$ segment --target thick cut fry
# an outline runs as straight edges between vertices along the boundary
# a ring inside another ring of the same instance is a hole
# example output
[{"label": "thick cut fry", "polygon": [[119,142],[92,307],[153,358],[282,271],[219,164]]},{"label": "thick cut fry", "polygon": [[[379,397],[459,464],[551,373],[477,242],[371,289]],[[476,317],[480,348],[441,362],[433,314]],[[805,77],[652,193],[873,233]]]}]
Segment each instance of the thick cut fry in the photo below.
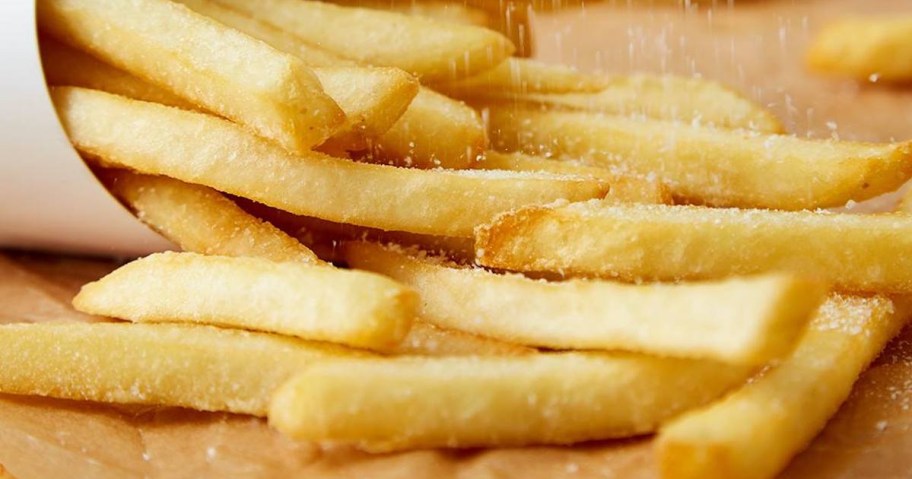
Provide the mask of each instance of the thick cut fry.
[{"label": "thick cut fry", "polygon": [[51,86],[75,86],[99,90],[145,101],[154,102],[185,109],[197,109],[192,103],[166,90],[144,81],[131,74],[96,59],[87,54],[56,41],[48,37],[41,37],[40,42],[41,60],[47,84]]},{"label": "thick cut fry", "polygon": [[912,174],[912,143],[880,144],[810,140],[781,135],[757,135],[745,132],[699,127],[655,120],[639,120],[586,113],[537,111],[530,109],[497,107],[490,110],[489,125],[493,145],[496,149],[554,156],[569,156],[593,165],[609,168],[620,174],[656,174],[672,191],[675,197],[687,201],[718,206],[754,207],[793,210],[844,205],[849,200],[863,200],[899,188]]},{"label": "thick cut fry", "polygon": [[342,256],[351,267],[383,274],[415,289],[420,297],[420,317],[431,324],[490,337],[508,342],[557,349],[627,350],[666,356],[706,358],[738,363],[761,364],[789,352],[824,295],[824,286],[785,275],[730,279],[712,283],[673,285],[631,285],[601,281],[577,280],[553,283],[533,280],[517,275],[497,275],[481,269],[461,268],[398,248],[363,242],[350,242],[343,245]]},{"label": "thick cut fry", "polygon": [[258,257],[274,261],[301,261],[307,263],[320,263],[315,254],[302,244],[274,226],[245,212],[233,202],[216,191],[204,186],[192,185],[165,177],[140,175],[127,172],[118,172],[107,175],[106,186],[131,208],[139,219],[181,247],[185,251],[224,256]]},{"label": "thick cut fry", "polygon": [[818,34],[811,44],[807,56],[808,65],[813,69],[821,72],[845,75],[863,80],[876,81],[881,80],[903,82],[912,81],[912,15],[907,14],[888,17],[850,18],[827,25]]},{"label": "thick cut fry", "polygon": [[193,322],[279,333],[309,339],[330,341],[370,349],[390,349],[406,335],[415,314],[417,297],[414,292],[382,276],[292,262],[280,263],[257,258],[239,258],[219,256],[205,256],[193,253],[159,253],[129,263],[96,282],[87,284],[72,301],[77,310],[139,322]]},{"label": "thick cut fry", "polygon": [[603,90],[611,84],[609,78],[582,73],[572,68],[563,65],[549,64],[533,60],[514,58],[509,58],[494,68],[464,79],[453,82],[436,84],[435,88],[454,96],[467,99],[492,96],[513,99],[517,95],[533,93],[561,94],[566,93],[595,93]]},{"label": "thick cut fry", "polygon": [[900,329],[907,317],[906,312],[895,312],[892,302],[884,297],[867,298],[835,295],[825,303],[797,348],[787,360],[724,399],[699,410],[692,411],[664,426],[659,434],[658,449],[663,478],[670,479],[725,479],[729,478],[762,479],[773,478],[787,465],[788,461],[811,441],[848,396],[857,377]]},{"label": "thick cut fry", "polygon": [[683,411],[706,403],[744,380],[750,369],[711,362],[619,354],[575,353],[546,353],[506,357],[397,358],[351,361],[328,361],[308,368],[278,389],[269,410],[270,424],[295,439],[351,444],[374,452],[412,448],[502,446],[541,444],[567,444],[588,440],[631,436],[651,432],[661,423]]},{"label": "thick cut fry", "polygon": [[438,327],[422,321],[415,321],[408,334],[392,353],[403,355],[434,356],[507,356],[536,353],[535,349],[500,341],[455,330]]},{"label": "thick cut fry", "polygon": [[472,166],[476,169],[539,172],[594,178],[610,183],[610,190],[606,198],[612,200],[623,203],[672,204],[672,199],[670,193],[666,187],[658,181],[645,178],[612,174],[610,170],[602,168],[583,165],[568,161],[555,161],[540,157],[531,156],[519,153],[505,154],[489,151],[485,153],[484,159]]},{"label": "thick cut fry", "polygon": [[194,103],[247,126],[266,138],[272,139],[291,151],[303,152],[327,139],[345,119],[342,111],[323,91],[318,79],[299,59],[275,50],[264,44],[167,0],[141,0],[111,3],[105,0],[42,0],[37,3],[38,20],[41,30],[64,42],[90,52],[103,60],[190,100]]},{"label": "thick cut fry", "polygon": [[768,110],[720,84],[704,79],[639,74],[628,76],[607,77],[603,81],[604,86],[600,91],[591,93],[553,92],[506,95],[500,92],[479,90],[472,92],[472,101],[508,101],[535,104],[550,108],[572,110],[685,122],[690,124],[749,130],[768,133],[783,133],[784,128],[779,120]]},{"label": "thick cut fry", "polygon": [[524,205],[549,203],[559,199],[576,200],[604,197],[609,186],[595,180],[502,172],[458,172],[426,171],[356,163],[315,153],[294,156],[226,121],[210,116],[127,99],[97,91],[74,88],[56,88],[52,93],[62,122],[72,141],[80,151],[105,163],[133,169],[143,173],[166,175],[191,183],[204,185],[297,214],[376,228],[443,236],[471,238],[475,226],[491,220],[498,214]]},{"label": "thick cut fry", "polygon": [[476,235],[476,258],[481,265],[524,271],[557,271],[569,274],[621,278],[627,280],[656,280],[663,281],[707,279],[775,271],[789,271],[822,279],[843,290],[899,293],[912,292],[912,218],[905,215],[853,215],[822,212],[788,212],[657,205],[606,205],[602,202],[588,202],[553,208],[530,208],[503,215],[492,224],[479,228]]},{"label": "thick cut fry", "polygon": [[227,411],[264,416],[271,396],[277,387],[310,362],[328,357],[363,354],[337,347],[274,335],[201,326],[112,323],[42,323],[0,325],[0,392],[106,402],[178,406],[211,411]]},{"label": "thick cut fry", "polygon": [[216,0],[221,4],[271,25],[346,58],[379,66],[388,66],[400,68],[430,82],[463,77],[491,68],[510,56],[515,49],[509,40],[496,32],[479,27],[462,25],[370,9],[343,7],[314,1],[292,0],[263,0],[253,3],[243,0]]}]

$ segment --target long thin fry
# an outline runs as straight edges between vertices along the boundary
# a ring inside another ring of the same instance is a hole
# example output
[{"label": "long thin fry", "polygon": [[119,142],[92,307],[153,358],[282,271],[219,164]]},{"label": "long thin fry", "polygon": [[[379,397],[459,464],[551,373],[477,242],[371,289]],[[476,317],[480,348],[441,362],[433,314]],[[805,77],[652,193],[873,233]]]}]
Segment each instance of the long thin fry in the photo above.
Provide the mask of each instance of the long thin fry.
[{"label": "long thin fry", "polygon": [[497,446],[516,446],[534,444],[567,444],[588,440],[631,436],[651,432],[661,423],[683,411],[704,404],[744,380],[750,369],[711,362],[619,354],[575,353],[546,353],[507,357],[394,358],[373,360],[329,361],[308,368],[277,390],[269,411],[270,424],[295,439],[350,444],[375,452],[414,448]]},{"label": "long thin fry", "polygon": [[549,203],[559,199],[578,200],[603,197],[609,186],[594,180],[501,172],[450,172],[417,170],[356,163],[315,153],[294,156],[226,121],[210,116],[127,99],[97,91],[74,88],[56,88],[52,93],[60,118],[72,141],[81,152],[108,163],[150,174],[167,175],[190,183],[201,184],[297,214],[382,229],[455,237],[471,237],[475,226],[491,220],[498,214],[524,205]]},{"label": "long thin fry", "polygon": [[594,93],[601,91],[610,85],[610,81],[607,77],[585,74],[564,65],[550,64],[528,59],[510,58],[495,67],[473,76],[452,82],[435,84],[435,88],[458,98],[476,98],[493,96],[497,98],[516,98],[517,95],[537,93],[541,94]]},{"label": "long thin fry", "polygon": [[424,81],[435,81],[463,77],[491,68],[510,56],[515,49],[509,40],[496,32],[479,27],[462,25],[382,11],[333,5],[314,1],[294,0],[263,0],[253,3],[243,0],[216,0],[221,4],[297,36],[306,41],[350,59],[375,65],[397,67],[418,76]]},{"label": "long thin fry", "polygon": [[246,125],[263,136],[274,140],[291,151],[303,152],[327,139],[345,119],[342,111],[323,91],[318,79],[299,59],[275,50],[264,44],[167,0],[141,0],[111,3],[105,0],[42,0],[37,3],[38,22],[42,31],[64,42],[85,50],[110,63],[221,115]]},{"label": "long thin fry", "polygon": [[301,261],[307,263],[319,263],[316,255],[301,243],[270,224],[247,213],[218,192],[204,186],[194,185],[164,177],[141,175],[122,171],[107,175],[106,186],[133,210],[139,219],[186,251],[225,256],[253,256],[276,261]]},{"label": "long thin fry", "polygon": [[782,363],[727,397],[702,409],[692,411],[662,427],[658,441],[658,454],[664,479],[698,478],[702,479],[725,478],[764,479],[775,477],[795,454],[801,451],[824,426],[846,398],[859,375],[907,321],[907,311],[897,312],[889,299],[877,296],[868,298],[835,295],[825,303],[794,353]]},{"label": "long thin fry", "polygon": [[72,302],[77,310],[139,322],[192,322],[278,333],[316,340],[324,340],[371,349],[390,349],[407,334],[415,313],[417,296],[412,291],[382,276],[292,262],[281,263],[255,258],[239,258],[219,256],[205,256],[193,253],[159,253],[131,262],[98,281],[85,285]]},{"label": "long thin fry", "polygon": [[811,68],[820,72],[839,74],[874,82],[882,80],[900,82],[912,80],[912,14],[901,15],[849,18],[826,25],[817,35],[808,49],[807,62]]},{"label": "long thin fry", "polygon": [[274,335],[201,326],[110,323],[76,323],[10,324],[0,326],[0,392],[106,402],[179,406],[211,411],[226,411],[264,416],[271,396],[277,387],[308,363],[333,356],[364,355],[344,348]]},{"label": "long thin fry", "polygon": [[625,203],[672,204],[671,195],[667,188],[657,180],[632,176],[623,176],[614,174],[608,169],[583,165],[568,161],[556,161],[519,153],[505,154],[492,151],[488,151],[482,160],[472,166],[477,169],[540,172],[594,178],[610,183],[610,190],[606,199]]},{"label": "long thin fry", "polygon": [[434,356],[506,356],[526,354],[535,354],[535,349],[500,341],[455,330],[438,327],[422,321],[415,321],[408,334],[392,353],[403,355]]},{"label": "long thin fry", "polygon": [[843,290],[856,291],[904,293],[912,291],[912,218],[902,215],[853,215],[822,212],[789,212],[658,205],[607,205],[602,202],[589,202],[554,208],[530,208],[503,215],[492,224],[479,228],[476,237],[477,262],[487,266],[524,271],[554,271],[580,275],[666,281],[723,278],[728,276],[778,271],[789,271],[822,279]]},{"label": "long thin fry", "polygon": [[435,325],[490,337],[508,342],[557,349],[624,350],[668,356],[705,358],[729,362],[761,364],[789,352],[824,295],[823,286],[785,275],[730,279],[712,283],[673,285],[629,285],[604,281],[569,281],[553,283],[532,280],[518,275],[497,275],[481,269],[461,268],[398,248],[363,242],[348,242],[342,246],[342,256],[351,267],[383,274],[415,289],[421,298],[419,312],[422,319]]},{"label": "long thin fry", "polygon": [[385,0],[338,0],[331,3],[349,6],[386,10],[404,14],[417,16],[464,25],[471,25],[488,28],[492,26],[492,20],[484,10],[457,3],[443,1],[399,2],[392,2]]},{"label": "long thin fry", "polygon": [[699,127],[655,120],[639,120],[586,113],[547,111],[508,107],[498,107],[490,109],[489,126],[493,148],[504,151],[520,151],[548,156],[567,156],[623,174],[656,174],[672,191],[675,197],[688,201],[719,206],[753,207],[794,210],[842,205],[851,200],[863,200],[896,189],[912,176],[912,143],[880,144],[810,140],[780,135],[758,135],[745,132]]}]

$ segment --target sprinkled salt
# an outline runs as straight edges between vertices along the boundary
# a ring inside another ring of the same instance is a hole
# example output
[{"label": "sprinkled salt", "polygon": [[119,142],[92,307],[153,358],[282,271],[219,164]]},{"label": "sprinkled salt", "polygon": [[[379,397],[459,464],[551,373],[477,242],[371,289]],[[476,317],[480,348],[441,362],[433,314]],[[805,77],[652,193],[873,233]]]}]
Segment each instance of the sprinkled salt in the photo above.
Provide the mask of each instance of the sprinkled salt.
[{"label": "sprinkled salt", "polygon": [[883,432],[887,428],[888,422],[885,420],[880,420],[882,421],[878,421],[875,425],[875,427],[878,431]]}]

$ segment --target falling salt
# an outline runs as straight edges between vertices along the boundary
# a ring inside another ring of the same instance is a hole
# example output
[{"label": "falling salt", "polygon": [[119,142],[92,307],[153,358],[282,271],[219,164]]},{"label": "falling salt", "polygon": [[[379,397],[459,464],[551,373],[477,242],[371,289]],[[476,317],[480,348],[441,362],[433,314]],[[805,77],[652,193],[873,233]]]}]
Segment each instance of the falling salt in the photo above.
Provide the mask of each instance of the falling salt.
[{"label": "falling salt", "polygon": [[218,455],[217,450],[214,446],[211,446],[206,449],[206,455],[207,461],[213,461],[217,456]]},{"label": "falling salt", "polygon": [[879,73],[872,73],[868,78],[869,82],[874,83],[878,82],[880,75]]},{"label": "falling salt", "polygon": [[875,428],[880,432],[884,432],[888,425],[888,422],[885,420],[880,420],[882,421],[878,421],[875,425]]},{"label": "falling salt", "polygon": [[568,463],[565,468],[565,471],[568,473],[574,474],[578,472],[579,470],[579,465],[576,463]]}]

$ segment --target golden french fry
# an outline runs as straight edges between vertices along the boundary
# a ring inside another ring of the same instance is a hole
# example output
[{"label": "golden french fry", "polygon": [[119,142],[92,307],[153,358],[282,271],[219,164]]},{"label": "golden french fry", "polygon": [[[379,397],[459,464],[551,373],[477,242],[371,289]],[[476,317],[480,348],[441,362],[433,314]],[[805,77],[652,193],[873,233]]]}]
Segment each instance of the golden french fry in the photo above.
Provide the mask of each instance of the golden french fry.
[{"label": "golden french fry", "polygon": [[243,0],[216,0],[218,3],[271,25],[346,58],[375,65],[396,67],[419,76],[424,81],[435,81],[463,77],[491,68],[510,56],[515,49],[509,40],[496,32],[479,27],[462,25],[382,11],[340,6],[313,1],[291,0],[263,0],[253,3]]},{"label": "golden french fry", "polygon": [[369,451],[380,452],[411,448],[500,446],[543,444],[567,444],[589,440],[630,436],[652,432],[661,423],[683,411],[706,403],[744,380],[751,369],[712,362],[620,354],[576,353],[543,353],[531,355],[423,358],[407,357],[324,362],[307,368],[277,390],[268,413],[270,424],[292,438],[332,443],[352,444]]},{"label": "golden french fry", "polygon": [[834,295],[826,302],[810,325],[807,333],[789,358],[727,397],[702,409],[691,411],[663,426],[658,437],[658,452],[663,479],[699,479],[725,478],[764,479],[775,477],[787,464],[792,457],[806,447],[848,396],[859,375],[906,322],[908,311],[896,312],[891,301],[884,297],[857,297]]},{"label": "golden french fry", "polygon": [[0,325],[0,392],[106,402],[178,406],[211,411],[226,411],[264,416],[271,396],[277,387],[308,363],[331,356],[364,355],[344,348],[275,335],[202,326],[176,325],[152,325],[121,323],[73,323],[14,324]]},{"label": "golden french fry", "polygon": [[686,201],[719,206],[753,207],[792,210],[843,205],[850,200],[863,200],[899,188],[912,174],[912,143],[881,144],[811,140],[781,135],[759,135],[745,132],[699,127],[664,121],[631,119],[576,112],[539,111],[532,109],[497,107],[490,109],[489,128],[495,149],[553,156],[568,156],[592,165],[608,168],[619,174],[654,174],[670,188],[674,196]]},{"label": "golden french fry", "polygon": [[602,202],[588,202],[553,208],[529,208],[502,215],[494,223],[480,227],[476,235],[476,259],[481,265],[524,271],[557,271],[575,275],[615,277],[627,280],[656,280],[663,281],[709,279],[776,271],[788,271],[822,279],[843,290],[900,293],[912,291],[912,218],[905,215],[854,215],[823,212],[789,212],[762,210],[719,209],[689,206],[643,205],[607,205]]},{"label": "golden french fry", "polygon": [[78,311],[140,322],[193,322],[284,334],[309,339],[330,341],[357,347],[382,350],[394,347],[407,333],[415,314],[417,297],[414,292],[383,276],[292,262],[275,262],[264,259],[201,255],[194,253],[159,253],[129,263],[96,282],[85,285],[72,302]]},{"label": "golden french fry", "polygon": [[443,328],[421,321],[415,321],[408,334],[392,353],[403,355],[434,356],[503,356],[527,354],[534,354],[537,350],[523,346],[500,341],[455,330]]},{"label": "golden french fry", "polygon": [[384,0],[345,0],[341,1],[333,1],[333,3],[349,6],[386,10],[403,14],[429,18],[436,20],[464,25],[471,25],[489,28],[493,26],[492,20],[484,10],[459,3],[454,3],[443,1],[401,2],[392,2]]},{"label": "golden french fry", "polygon": [[139,219],[186,251],[225,256],[251,256],[277,261],[300,261],[308,263],[320,263],[315,254],[301,243],[272,225],[245,212],[233,202],[216,191],[204,186],[187,184],[167,177],[141,175],[123,171],[106,174],[106,187],[132,209]]},{"label": "golden french fry", "polygon": [[103,60],[219,114],[249,127],[261,135],[277,142],[290,151],[303,152],[327,139],[345,120],[343,112],[324,92],[317,77],[297,58],[277,51],[262,43],[167,0],[139,0],[112,4],[104,0],[42,0],[37,3],[38,24],[42,31],[64,42],[90,52]]},{"label": "golden french fry", "polygon": [[817,35],[808,49],[807,62],[811,69],[821,72],[839,74],[873,82],[881,80],[903,82],[912,80],[912,14],[849,18],[826,25]]},{"label": "golden french fry", "polygon": [[464,331],[508,342],[555,349],[624,350],[667,356],[704,358],[736,363],[761,364],[788,353],[826,292],[822,285],[781,274],[747,278],[733,278],[717,282],[673,285],[632,285],[602,281],[575,280],[560,282],[537,281],[518,275],[501,275],[475,268],[460,268],[441,260],[394,247],[365,242],[347,242],[342,245],[342,256],[349,266],[385,275],[413,288],[420,297],[419,318],[437,326]]},{"label": "golden french fry", "polygon": [[583,165],[568,161],[557,161],[518,153],[506,154],[491,151],[487,151],[482,160],[472,166],[476,169],[538,172],[542,172],[599,179],[610,184],[610,190],[606,199],[626,203],[671,204],[672,200],[670,192],[663,184],[653,179],[630,176],[619,176],[604,168]]},{"label": "golden french fry", "polygon": [[500,92],[479,90],[472,92],[474,101],[509,101],[539,105],[549,108],[581,111],[685,122],[690,124],[749,130],[768,133],[783,133],[784,128],[779,120],[768,110],[718,83],[704,79],[636,74],[637,75],[608,77],[602,80],[603,88],[596,92],[532,92],[522,95],[506,95]]},{"label": "golden french fry", "polygon": [[518,95],[535,93],[558,94],[587,92],[592,93],[602,91],[612,83],[608,77],[585,74],[567,66],[517,58],[509,58],[495,67],[473,76],[452,82],[435,84],[435,88],[456,97],[469,99],[490,97],[508,99],[516,99]]},{"label": "golden french fry", "polygon": [[427,171],[357,163],[316,153],[294,156],[227,121],[207,115],[124,98],[97,91],[74,88],[56,88],[51,91],[62,122],[72,141],[80,151],[107,164],[133,169],[143,173],[165,175],[191,183],[204,185],[297,214],[382,229],[443,236],[471,238],[475,226],[491,220],[499,213],[530,204],[547,204],[559,199],[580,200],[605,196],[608,186],[596,180],[503,172],[461,171],[457,172]]}]

